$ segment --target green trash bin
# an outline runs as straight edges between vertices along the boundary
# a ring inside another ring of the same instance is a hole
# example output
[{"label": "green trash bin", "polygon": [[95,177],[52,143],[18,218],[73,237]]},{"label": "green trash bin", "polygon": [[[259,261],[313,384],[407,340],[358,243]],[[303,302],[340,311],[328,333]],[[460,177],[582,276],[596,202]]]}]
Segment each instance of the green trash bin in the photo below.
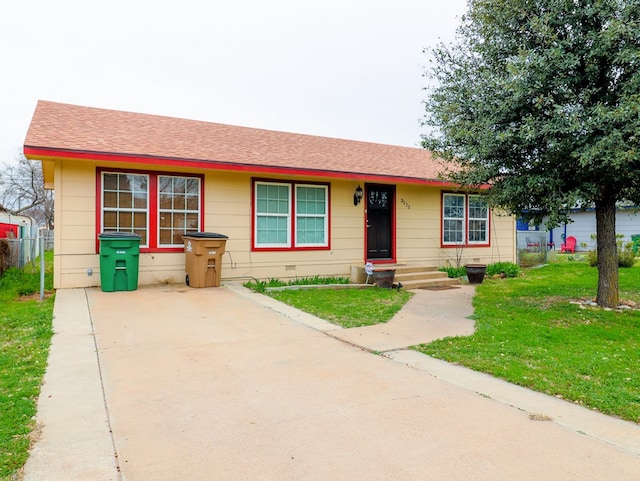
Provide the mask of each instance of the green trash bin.
[{"label": "green trash bin", "polygon": [[130,232],[104,232],[98,235],[100,242],[100,275],[102,291],[107,292],[136,290],[138,285],[139,253],[139,248],[141,236]]},{"label": "green trash bin", "polygon": [[635,256],[636,255],[637,256],[640,251],[640,235],[631,235],[631,239],[633,244],[632,248]]}]

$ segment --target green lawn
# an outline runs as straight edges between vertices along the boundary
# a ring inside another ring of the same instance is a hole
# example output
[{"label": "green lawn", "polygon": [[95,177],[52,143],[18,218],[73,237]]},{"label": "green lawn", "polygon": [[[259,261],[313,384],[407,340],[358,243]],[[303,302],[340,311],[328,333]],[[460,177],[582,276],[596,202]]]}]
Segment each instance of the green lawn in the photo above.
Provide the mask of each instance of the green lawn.
[{"label": "green lawn", "polygon": [[[23,270],[9,269],[0,280],[0,479],[5,480],[16,479],[27,458],[30,444],[30,434],[35,425],[36,404],[46,366],[52,331],[53,296],[48,296],[43,302],[39,302],[39,262],[36,267],[28,266]],[[52,263],[52,253],[48,252],[45,257],[47,266],[46,285],[50,290],[52,283],[51,269]]]},{"label": "green lawn", "polygon": [[[582,262],[564,262],[526,270],[524,277],[496,280],[489,279],[479,286],[473,302],[476,333],[470,337],[448,338],[414,348],[426,354],[488,373],[515,383],[635,422],[640,422],[640,311],[609,311],[598,308],[582,308],[569,301],[595,298],[598,271]],[[640,267],[620,269],[620,299],[635,301],[640,305]]]},{"label": "green lawn", "polygon": [[409,291],[380,288],[368,288],[364,289],[318,289],[271,291],[268,295],[287,304],[346,328],[366,326],[388,321],[399,311],[412,295]]}]

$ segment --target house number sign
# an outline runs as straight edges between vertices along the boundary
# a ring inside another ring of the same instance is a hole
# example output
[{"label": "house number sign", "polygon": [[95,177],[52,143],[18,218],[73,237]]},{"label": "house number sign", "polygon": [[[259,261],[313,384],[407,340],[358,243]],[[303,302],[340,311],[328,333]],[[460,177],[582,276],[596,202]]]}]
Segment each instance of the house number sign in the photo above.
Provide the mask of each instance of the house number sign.
[{"label": "house number sign", "polygon": [[411,209],[411,207],[409,203],[403,198],[401,198],[400,201],[407,209]]},{"label": "house number sign", "polygon": [[368,202],[370,207],[388,207],[388,201],[387,192],[383,191],[377,191],[373,190],[369,192],[369,197]]}]

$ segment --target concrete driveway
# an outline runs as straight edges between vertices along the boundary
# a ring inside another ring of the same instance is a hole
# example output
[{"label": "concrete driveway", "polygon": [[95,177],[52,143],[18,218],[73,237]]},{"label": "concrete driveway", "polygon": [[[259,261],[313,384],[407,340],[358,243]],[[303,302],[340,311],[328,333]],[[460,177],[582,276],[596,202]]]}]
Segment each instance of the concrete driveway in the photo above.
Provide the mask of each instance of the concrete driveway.
[{"label": "concrete driveway", "polygon": [[[343,330],[236,286],[214,289],[193,289],[177,286],[159,286],[128,292],[104,293],[96,289],[59,290],[54,325],[56,332],[37,416],[43,430],[25,470],[25,480],[34,480],[279,480],[633,480],[640,474],[640,427],[600,414],[399,348],[398,343],[433,337],[429,328],[469,330],[469,319],[437,316],[445,295],[468,310],[472,292],[467,288],[442,292],[419,291],[418,300],[388,324],[375,329]],[[379,343],[400,333],[404,336],[399,342]],[[369,350],[388,351],[375,356]]]}]

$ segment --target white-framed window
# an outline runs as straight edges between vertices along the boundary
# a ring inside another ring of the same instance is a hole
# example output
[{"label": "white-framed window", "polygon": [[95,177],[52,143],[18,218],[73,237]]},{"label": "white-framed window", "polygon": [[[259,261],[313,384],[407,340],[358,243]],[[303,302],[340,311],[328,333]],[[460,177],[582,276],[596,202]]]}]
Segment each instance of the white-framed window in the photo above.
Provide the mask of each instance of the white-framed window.
[{"label": "white-framed window", "polygon": [[255,182],[255,245],[262,247],[291,247],[291,234],[290,230],[291,218],[291,186],[288,184],[277,183]]},{"label": "white-framed window", "polygon": [[158,246],[165,247],[183,246],[182,236],[189,232],[196,232],[200,230],[200,178],[160,175],[158,178],[158,205],[159,221],[158,225],[159,231]]},{"label": "white-framed window", "polygon": [[465,234],[465,194],[443,194],[443,217],[442,238],[443,244],[447,245],[460,244],[464,244]]},{"label": "white-framed window", "polygon": [[452,245],[489,245],[489,210],[486,202],[482,196],[469,194],[444,193],[442,200],[442,242],[443,246]]},{"label": "white-framed window", "polygon": [[328,185],[271,181],[254,181],[254,219],[253,246],[257,249],[288,249],[327,248],[329,244],[329,219],[328,212],[329,204]]},{"label": "white-framed window", "polygon": [[148,210],[149,206],[149,175],[112,172],[102,172],[102,231],[110,231],[131,232],[141,236],[140,247],[148,246],[149,238],[148,234],[149,228]]},{"label": "white-framed window", "polygon": [[327,246],[328,217],[327,214],[327,197],[328,190],[327,186],[305,185],[296,185],[296,246]]},{"label": "white-framed window", "polygon": [[110,231],[132,232],[141,235],[140,249],[177,251],[183,249],[182,237],[185,233],[202,231],[202,176],[171,175],[167,173],[114,171],[98,168],[98,181],[100,188],[99,208],[100,216],[99,232]]},{"label": "white-framed window", "polygon": [[488,244],[488,239],[489,211],[486,201],[481,196],[475,195],[468,195],[468,244]]}]

